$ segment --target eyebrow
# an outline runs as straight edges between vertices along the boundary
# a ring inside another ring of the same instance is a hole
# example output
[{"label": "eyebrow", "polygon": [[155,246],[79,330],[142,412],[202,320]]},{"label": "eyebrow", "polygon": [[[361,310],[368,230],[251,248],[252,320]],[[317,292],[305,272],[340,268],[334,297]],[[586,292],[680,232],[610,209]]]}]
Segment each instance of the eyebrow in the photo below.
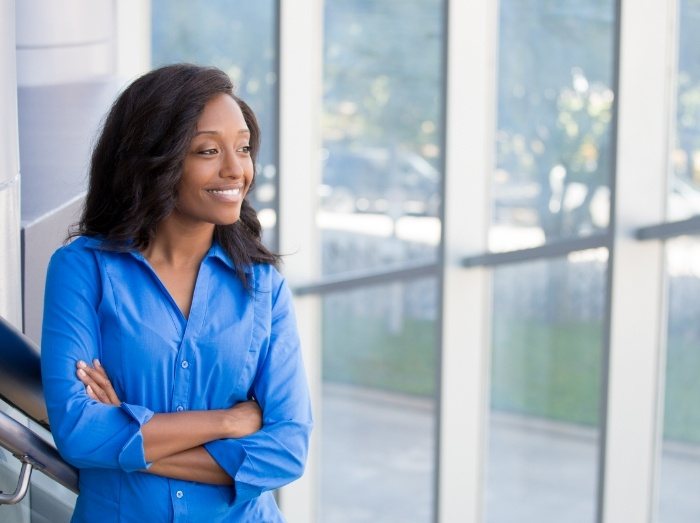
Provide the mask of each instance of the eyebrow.
[{"label": "eyebrow", "polygon": [[[200,131],[197,131],[194,136],[196,136],[202,134],[211,134],[218,135],[222,134],[218,131],[212,130],[204,130]],[[238,134],[250,134],[250,130],[248,129],[242,129],[238,131]]]}]

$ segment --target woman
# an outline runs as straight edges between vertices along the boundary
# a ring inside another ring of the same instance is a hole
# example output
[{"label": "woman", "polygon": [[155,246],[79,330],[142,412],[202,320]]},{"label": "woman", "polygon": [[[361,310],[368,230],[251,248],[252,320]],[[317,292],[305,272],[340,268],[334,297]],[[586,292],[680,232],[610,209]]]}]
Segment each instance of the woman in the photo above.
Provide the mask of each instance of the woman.
[{"label": "woman", "polygon": [[245,198],[253,183],[260,131],[250,108],[233,94],[229,78],[218,69],[175,64],[155,70],[136,80],[119,96],[108,115],[92,157],[85,208],[74,239],[52,256],[47,277],[42,345],[42,375],[52,432],[61,455],[80,470],[80,490],[73,522],[216,521],[254,522],[283,521],[271,491],[298,478],[304,470],[312,419],[289,288],[275,268],[278,259],[263,246],[257,215]]}]

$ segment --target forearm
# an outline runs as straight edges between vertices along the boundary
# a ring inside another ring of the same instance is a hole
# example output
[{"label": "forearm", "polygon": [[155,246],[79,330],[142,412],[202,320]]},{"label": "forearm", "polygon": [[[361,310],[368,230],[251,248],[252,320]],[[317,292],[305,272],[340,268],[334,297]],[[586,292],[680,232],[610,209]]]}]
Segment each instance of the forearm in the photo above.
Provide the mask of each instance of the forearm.
[{"label": "forearm", "polygon": [[212,441],[228,438],[239,438],[252,434],[261,428],[261,415],[259,406],[253,401],[244,401],[228,409],[201,411],[190,411],[155,415],[141,427],[146,461],[153,462],[189,449],[201,446]]},{"label": "forearm", "polygon": [[169,456],[173,456],[211,441],[227,437],[232,437],[226,422],[225,410],[212,410],[210,411],[193,411],[161,414],[157,414],[141,427],[145,457],[147,462],[157,462]]},{"label": "forearm", "polygon": [[[153,462],[205,444],[219,439],[244,437],[257,431],[261,426],[261,409],[255,401],[250,400],[239,403],[228,409],[209,410],[156,414],[140,427],[145,461]],[[77,377],[86,387],[86,391],[91,398],[101,403],[118,407],[122,405],[104,369],[96,358],[94,368],[82,361],[77,362]]]},{"label": "forearm", "polygon": [[156,475],[170,478],[217,485],[231,485],[234,481],[219,465],[203,447],[199,446],[155,461],[146,472]]}]

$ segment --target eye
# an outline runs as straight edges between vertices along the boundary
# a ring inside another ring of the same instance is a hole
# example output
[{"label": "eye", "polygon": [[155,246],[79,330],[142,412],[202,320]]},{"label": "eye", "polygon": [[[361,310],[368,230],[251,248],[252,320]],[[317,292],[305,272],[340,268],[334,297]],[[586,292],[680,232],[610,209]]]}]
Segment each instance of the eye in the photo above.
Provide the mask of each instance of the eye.
[{"label": "eye", "polygon": [[210,148],[208,149],[204,149],[200,151],[197,152],[198,155],[209,156],[210,156],[214,155],[218,153],[218,150],[214,148]]},{"label": "eye", "polygon": [[238,151],[246,154],[250,154],[251,152],[251,146],[250,148],[249,144],[238,149]]}]

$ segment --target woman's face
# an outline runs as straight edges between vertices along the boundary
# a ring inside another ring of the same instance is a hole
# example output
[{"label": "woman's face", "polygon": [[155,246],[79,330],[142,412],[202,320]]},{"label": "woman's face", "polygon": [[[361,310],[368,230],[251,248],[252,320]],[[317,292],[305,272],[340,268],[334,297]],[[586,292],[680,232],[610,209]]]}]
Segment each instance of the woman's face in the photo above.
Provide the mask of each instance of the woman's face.
[{"label": "woman's face", "polygon": [[219,225],[232,224],[239,219],[242,202],[252,182],[254,169],[249,147],[250,133],[240,108],[230,95],[220,94],[208,101],[197,123],[196,132],[183,165],[183,174],[178,186],[178,193],[175,211],[179,218],[196,223],[204,222]]}]

